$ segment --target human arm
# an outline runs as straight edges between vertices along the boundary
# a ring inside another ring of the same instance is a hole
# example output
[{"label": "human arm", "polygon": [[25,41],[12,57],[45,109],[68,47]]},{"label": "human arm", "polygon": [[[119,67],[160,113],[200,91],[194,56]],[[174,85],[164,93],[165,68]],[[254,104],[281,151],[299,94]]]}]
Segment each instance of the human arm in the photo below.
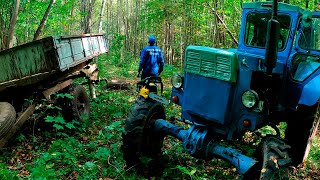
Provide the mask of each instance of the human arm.
[{"label": "human arm", "polygon": [[164,66],[165,61],[164,63],[164,58],[161,50],[159,53],[158,65],[159,63],[159,70],[158,72],[160,75],[163,70]]},{"label": "human arm", "polygon": [[142,70],[144,66],[145,62],[145,56],[146,52],[144,48],[140,53],[140,60],[138,70],[138,77],[139,77]]}]

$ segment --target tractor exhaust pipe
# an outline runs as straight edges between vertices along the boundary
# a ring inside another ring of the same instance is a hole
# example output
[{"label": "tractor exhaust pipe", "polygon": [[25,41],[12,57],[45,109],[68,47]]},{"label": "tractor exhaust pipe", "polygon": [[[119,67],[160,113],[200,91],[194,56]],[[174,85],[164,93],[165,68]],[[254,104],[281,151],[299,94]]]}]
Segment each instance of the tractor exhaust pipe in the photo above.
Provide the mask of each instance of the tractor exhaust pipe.
[{"label": "tractor exhaust pipe", "polygon": [[270,20],[268,22],[267,35],[266,46],[265,61],[266,71],[267,75],[272,75],[272,71],[274,67],[275,68],[277,60],[278,45],[278,41],[280,36],[280,24],[277,19],[277,16],[278,4],[277,0],[273,0],[272,12],[272,16]]}]

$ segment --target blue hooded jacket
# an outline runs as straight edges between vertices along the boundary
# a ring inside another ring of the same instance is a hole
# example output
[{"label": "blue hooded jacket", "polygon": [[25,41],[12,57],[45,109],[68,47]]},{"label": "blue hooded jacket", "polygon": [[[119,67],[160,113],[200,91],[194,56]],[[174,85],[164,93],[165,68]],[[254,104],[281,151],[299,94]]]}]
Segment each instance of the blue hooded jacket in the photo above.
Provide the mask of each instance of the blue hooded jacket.
[{"label": "blue hooded jacket", "polygon": [[150,45],[145,47],[141,52],[140,57],[140,62],[138,71],[140,72],[142,69],[142,76],[149,76],[154,75],[152,76],[157,76],[163,71],[164,63],[164,58],[162,52],[160,48],[154,45],[156,41],[155,37],[150,35],[149,42]]}]

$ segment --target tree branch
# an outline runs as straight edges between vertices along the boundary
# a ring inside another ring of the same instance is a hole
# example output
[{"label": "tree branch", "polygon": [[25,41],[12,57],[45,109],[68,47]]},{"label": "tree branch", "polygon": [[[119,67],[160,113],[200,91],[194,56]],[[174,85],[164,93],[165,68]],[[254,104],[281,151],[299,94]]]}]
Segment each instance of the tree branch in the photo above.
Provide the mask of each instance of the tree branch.
[{"label": "tree branch", "polygon": [[218,19],[223,25],[224,27],[227,31],[227,32],[231,37],[233,41],[236,45],[238,45],[238,41],[237,40],[231,32],[227,26],[219,15],[212,6],[208,3],[206,4],[208,5],[212,12]]}]

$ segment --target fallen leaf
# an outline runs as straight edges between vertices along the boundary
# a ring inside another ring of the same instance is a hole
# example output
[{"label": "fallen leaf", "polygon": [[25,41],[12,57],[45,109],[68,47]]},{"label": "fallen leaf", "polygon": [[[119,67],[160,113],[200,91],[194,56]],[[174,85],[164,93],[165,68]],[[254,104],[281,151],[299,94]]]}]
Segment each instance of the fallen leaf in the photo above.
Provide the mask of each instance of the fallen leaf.
[{"label": "fallen leaf", "polygon": [[24,171],[24,169],[21,173],[21,175],[28,175],[30,173],[28,171]]}]

